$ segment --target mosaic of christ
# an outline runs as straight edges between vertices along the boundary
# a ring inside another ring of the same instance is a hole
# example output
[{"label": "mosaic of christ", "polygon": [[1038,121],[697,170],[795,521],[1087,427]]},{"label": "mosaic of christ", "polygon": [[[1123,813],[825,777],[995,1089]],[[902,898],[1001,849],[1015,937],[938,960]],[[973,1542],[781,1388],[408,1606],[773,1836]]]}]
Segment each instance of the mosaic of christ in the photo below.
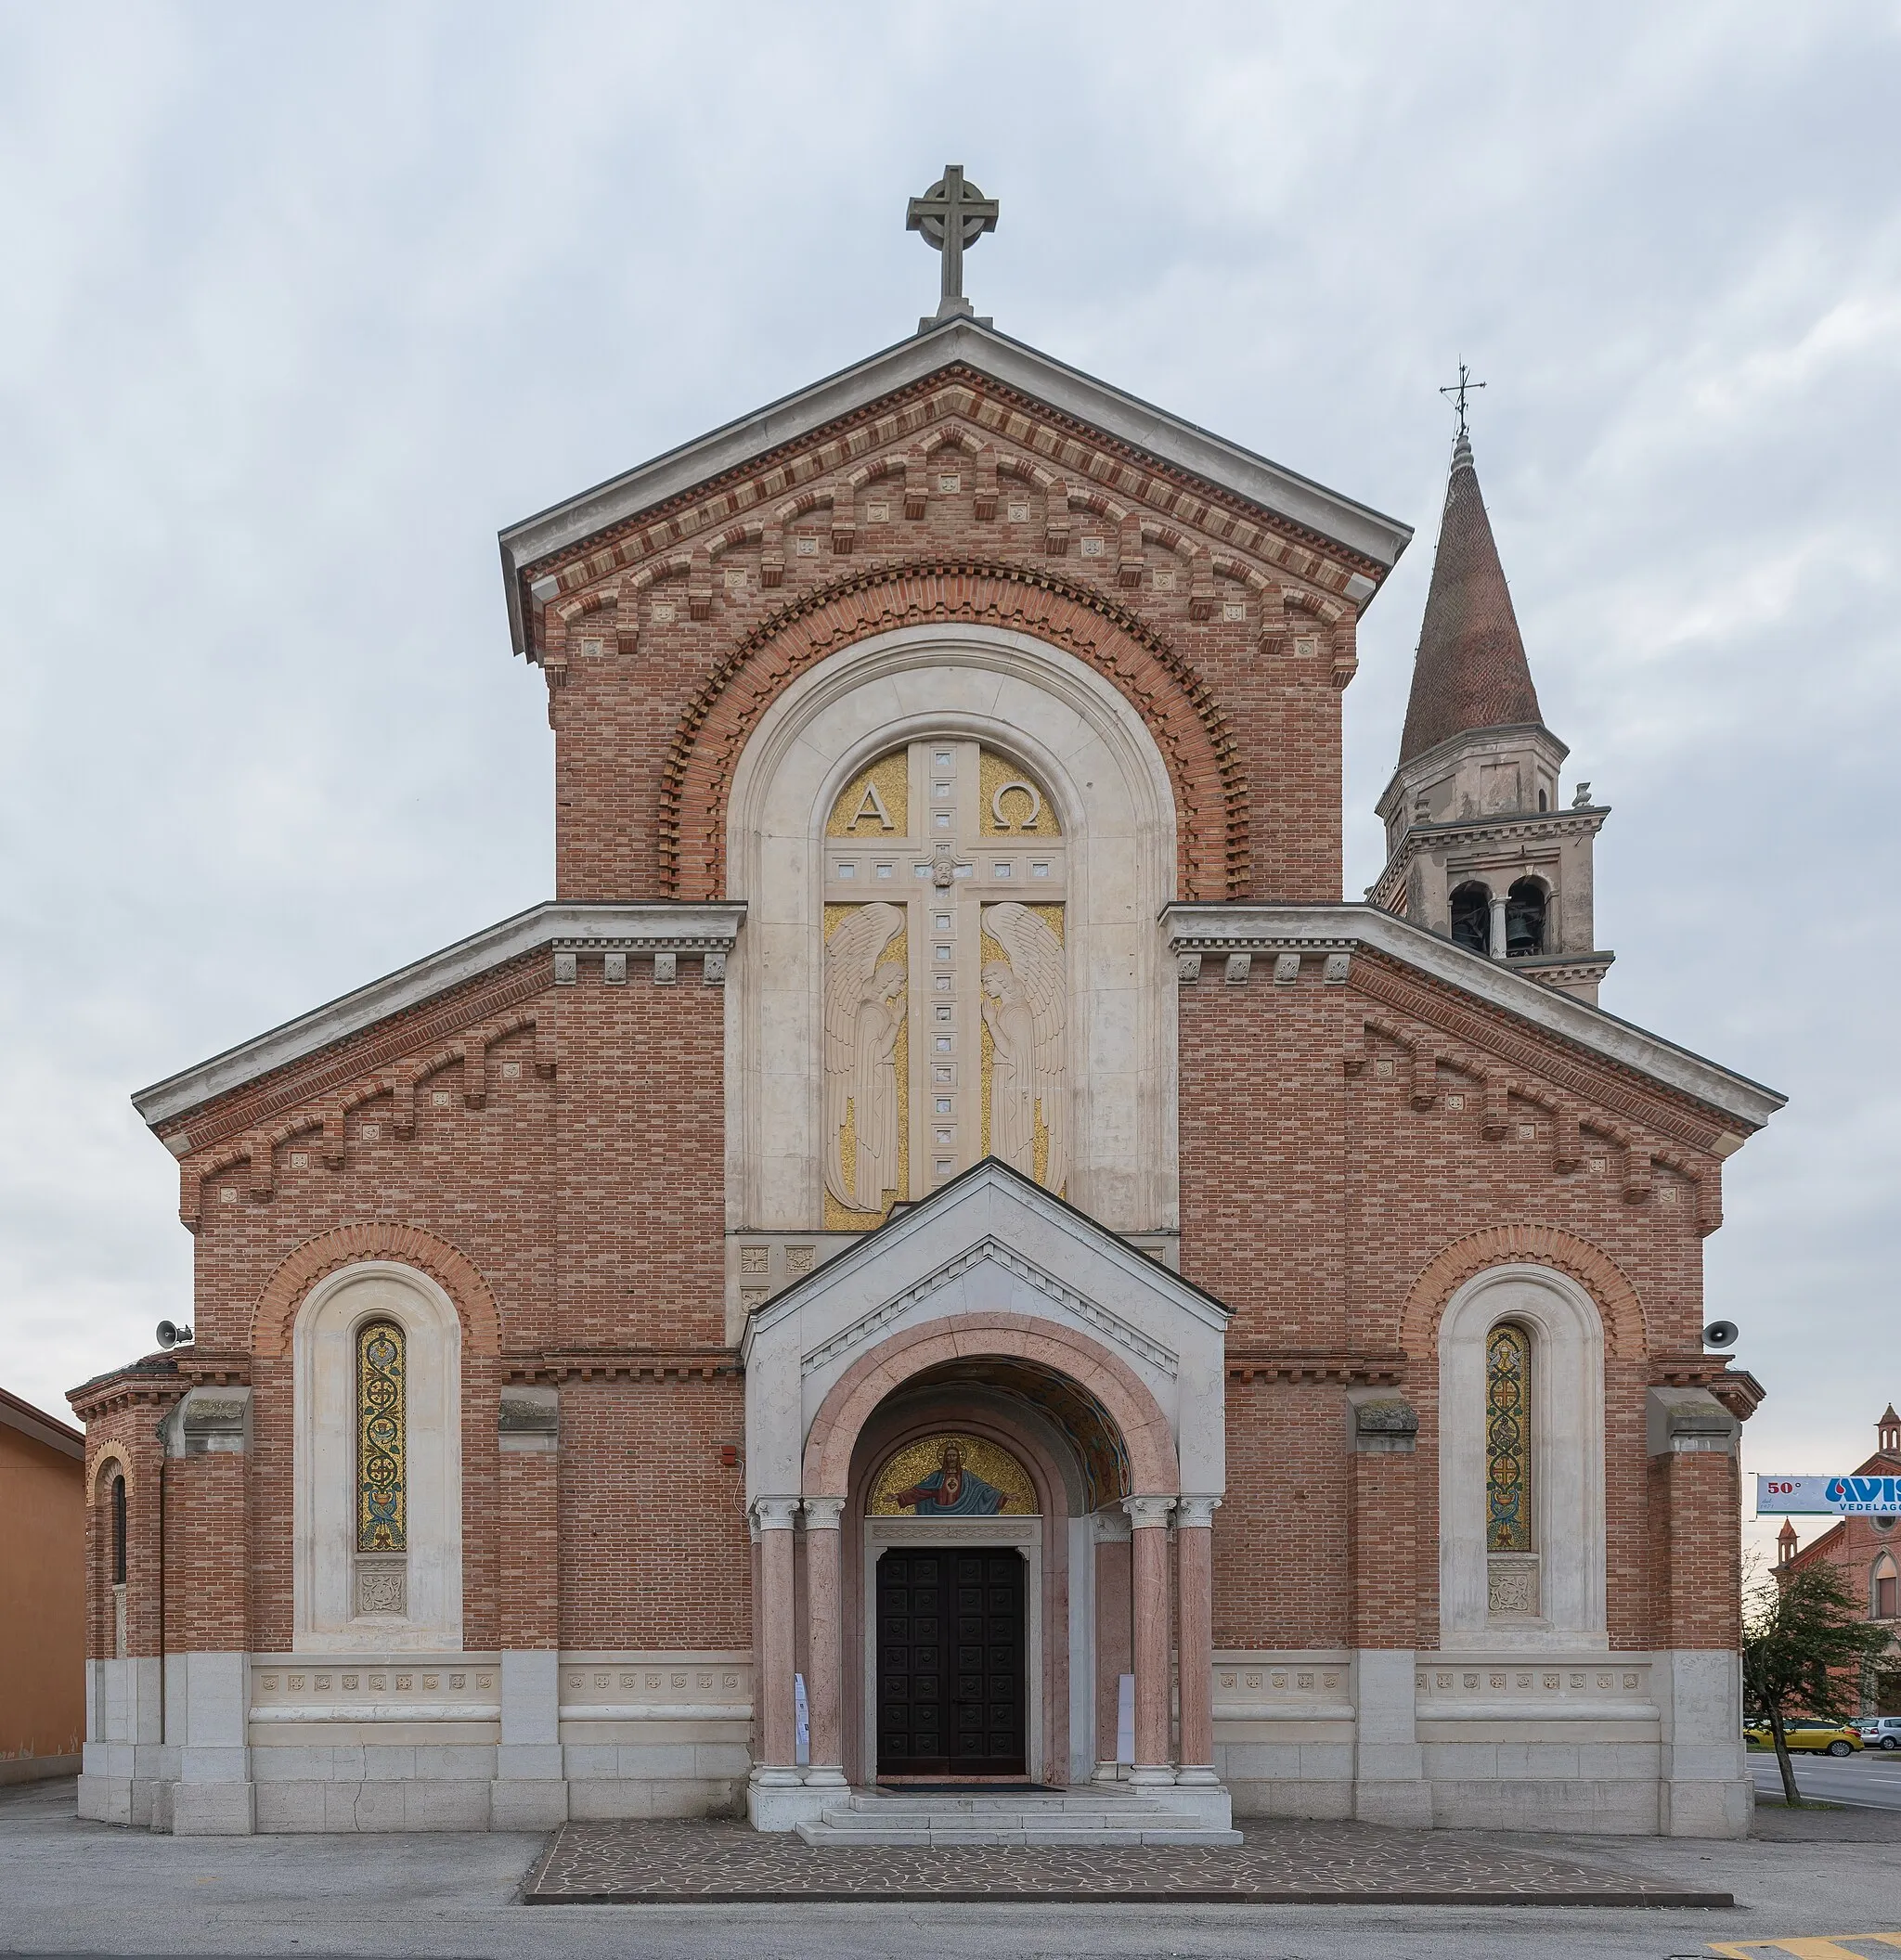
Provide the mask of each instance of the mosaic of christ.
[{"label": "mosaic of christ", "polygon": [[883,1470],[867,1511],[873,1515],[911,1514],[920,1517],[989,1516],[1002,1514],[1034,1514],[1038,1508],[1033,1487],[1020,1464],[999,1445],[976,1437],[938,1436],[910,1446],[897,1453]]}]

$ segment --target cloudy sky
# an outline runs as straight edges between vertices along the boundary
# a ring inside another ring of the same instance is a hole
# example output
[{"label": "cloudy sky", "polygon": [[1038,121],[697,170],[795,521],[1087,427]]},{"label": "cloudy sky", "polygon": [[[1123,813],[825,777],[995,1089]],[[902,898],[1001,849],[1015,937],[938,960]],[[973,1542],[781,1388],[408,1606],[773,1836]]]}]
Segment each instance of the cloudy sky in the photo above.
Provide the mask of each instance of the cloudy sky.
[{"label": "cloudy sky", "polygon": [[957,159],[1004,213],[969,263],[970,290],[1002,329],[1417,525],[1421,535],[1367,618],[1349,716],[1349,892],[1377,870],[1374,800],[1394,758],[1451,430],[1438,389],[1463,355],[1490,384],[1474,414],[1478,458],[1547,716],[1613,814],[1599,848],[1598,939],[1620,953],[1605,1004],[1790,1093],[1790,1109],[1730,1167],[1727,1225],[1709,1244],[1710,1308],[1743,1323],[1741,1356],[1771,1391],[1747,1438],[1754,1467],[1826,1470],[1859,1458],[1901,1376],[1896,1292],[1896,768],[1901,510],[1901,13],[1893,6],[1021,5],[837,6],[42,5],[0,4],[0,1381],[53,1409],[77,1380],[145,1350],[158,1317],[188,1318],[190,1252],[168,1162],[127,1092],[550,893],[550,743],[539,681],[509,655],[494,538],[499,526],[903,336],[935,300],[936,259],[901,228],[903,200]]}]

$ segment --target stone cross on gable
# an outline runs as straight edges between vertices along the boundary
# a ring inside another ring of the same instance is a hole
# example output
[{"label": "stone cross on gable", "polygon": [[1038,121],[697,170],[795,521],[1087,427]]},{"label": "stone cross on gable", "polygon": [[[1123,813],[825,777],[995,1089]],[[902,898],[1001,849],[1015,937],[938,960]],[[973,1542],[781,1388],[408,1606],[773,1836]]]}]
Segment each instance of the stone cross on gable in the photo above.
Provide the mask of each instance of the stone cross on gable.
[{"label": "stone cross on gable", "polygon": [[966,181],[962,165],[948,164],[941,178],[922,196],[909,200],[906,229],[917,231],[941,254],[941,299],[936,318],[972,314],[974,309],[963,291],[963,255],[985,232],[995,230],[1001,207],[996,200],[985,199],[978,188]]}]

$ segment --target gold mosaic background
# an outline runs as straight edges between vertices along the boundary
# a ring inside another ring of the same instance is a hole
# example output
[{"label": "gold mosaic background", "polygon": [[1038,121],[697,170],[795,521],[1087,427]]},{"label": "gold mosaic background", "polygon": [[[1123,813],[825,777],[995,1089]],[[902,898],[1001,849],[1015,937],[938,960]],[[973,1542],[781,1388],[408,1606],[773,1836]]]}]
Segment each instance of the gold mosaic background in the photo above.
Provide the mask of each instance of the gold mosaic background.
[{"label": "gold mosaic background", "polygon": [[1004,798],[1003,808],[1012,824],[1007,828],[997,825],[991,798],[1002,785],[1013,781],[1036,780],[1031,775],[1008,758],[984,749],[979,754],[979,833],[988,836],[1009,834],[1045,838],[1061,835],[1055,812],[1041,782],[1036,785],[1042,801],[1035,824],[1020,831],[1016,828],[1028,809],[1028,799],[1019,792]]},{"label": "gold mosaic background", "polygon": [[[826,825],[826,835],[834,837],[856,837],[866,841],[908,836],[908,752],[901,749],[880,759],[854,779],[839,795]],[[853,813],[862,805],[867,788],[874,785],[896,829],[887,832],[869,809],[854,820]]]},{"label": "gold mosaic background", "polygon": [[938,1468],[943,1445],[954,1441],[961,1450],[964,1468],[1006,1494],[1002,1515],[1038,1515],[1038,1506],[1033,1486],[1026,1470],[1012,1454],[991,1440],[960,1432],[944,1432],[921,1439],[899,1451],[880,1471],[865,1515],[882,1516],[912,1515],[910,1509],[895,1503],[892,1494],[914,1487],[922,1478]]}]

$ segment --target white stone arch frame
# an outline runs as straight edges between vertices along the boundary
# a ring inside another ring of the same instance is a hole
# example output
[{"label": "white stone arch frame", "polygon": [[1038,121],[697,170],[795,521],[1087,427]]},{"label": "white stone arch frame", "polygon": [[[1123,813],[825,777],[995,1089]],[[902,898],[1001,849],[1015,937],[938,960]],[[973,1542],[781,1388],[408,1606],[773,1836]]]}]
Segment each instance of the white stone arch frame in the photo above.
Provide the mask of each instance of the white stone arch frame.
[{"label": "white stone arch frame", "polygon": [[[459,1651],[462,1644],[461,1325],[454,1302],[433,1278],[407,1264],[369,1260],[346,1266],[315,1284],[297,1311],[292,1338],[294,1381],[293,1618],[295,1650],[316,1652]],[[407,1611],[401,1618],[356,1615],[356,1331],[368,1321],[394,1320],[405,1335],[407,1508]]]},{"label": "white stone arch frame", "polygon": [[1175,987],[1157,919],[1175,890],[1176,812],[1166,764],[1137,711],[1112,686],[1074,657],[1028,634],[974,625],[903,628],[857,643],[827,658],[787,688],[760,720],[736,765],[728,817],[729,896],[748,903],[747,922],[727,974],[728,1223],[735,1229],[816,1230],[821,1216],[821,913],[823,823],[836,795],[859,769],[893,747],[935,734],[973,738],[1015,757],[1045,785],[1063,826],[1067,857],[1072,1025],[1079,1029],[1071,1085],[1071,1201],[1119,1231],[1172,1230],[1176,1223]]},{"label": "white stone arch frame", "polygon": [[[1440,1644],[1444,1650],[1515,1647],[1607,1648],[1603,1324],[1597,1307],[1577,1282],[1552,1269],[1530,1263],[1488,1268],[1458,1288],[1439,1325]],[[1534,1544],[1540,1555],[1540,1615],[1532,1621],[1501,1621],[1490,1618],[1485,1528],[1485,1348],[1490,1331],[1502,1322],[1520,1325],[1531,1335]]]}]

